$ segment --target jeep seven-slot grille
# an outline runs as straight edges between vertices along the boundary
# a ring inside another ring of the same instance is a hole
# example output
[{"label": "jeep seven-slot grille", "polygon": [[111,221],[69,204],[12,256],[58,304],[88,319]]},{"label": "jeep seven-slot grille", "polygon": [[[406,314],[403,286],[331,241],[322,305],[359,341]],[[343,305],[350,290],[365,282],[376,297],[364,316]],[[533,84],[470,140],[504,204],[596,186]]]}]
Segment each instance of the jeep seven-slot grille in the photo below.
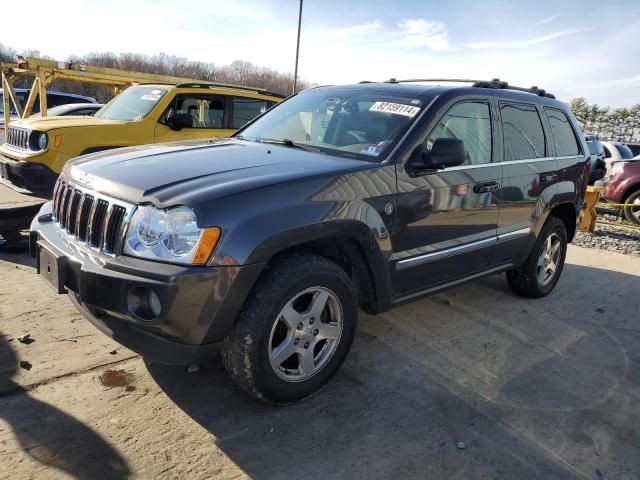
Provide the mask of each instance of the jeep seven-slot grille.
[{"label": "jeep seven-slot grille", "polygon": [[6,143],[13,147],[25,150],[28,150],[29,146],[29,139],[30,131],[26,129],[10,126],[7,131],[6,136]]},{"label": "jeep seven-slot grille", "polygon": [[113,253],[117,252],[120,235],[127,212],[126,208],[104,198],[98,198],[94,195],[71,185],[60,179],[55,186],[53,197],[53,215],[61,228],[81,241],[106,252]]}]

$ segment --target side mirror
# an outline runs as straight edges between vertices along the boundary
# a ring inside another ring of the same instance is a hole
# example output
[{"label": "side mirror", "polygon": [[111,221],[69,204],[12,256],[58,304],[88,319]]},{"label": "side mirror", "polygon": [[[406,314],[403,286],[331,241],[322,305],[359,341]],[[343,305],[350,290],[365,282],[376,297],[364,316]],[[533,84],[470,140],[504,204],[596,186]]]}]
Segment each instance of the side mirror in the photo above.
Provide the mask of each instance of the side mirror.
[{"label": "side mirror", "polygon": [[166,122],[167,125],[170,129],[178,131],[184,128],[193,128],[193,117],[188,113],[175,113],[167,119]]},{"label": "side mirror", "polygon": [[420,148],[415,151],[408,163],[411,170],[416,174],[425,173],[428,171],[438,170],[464,164],[466,160],[466,152],[463,141],[458,139],[444,138],[437,138],[433,144],[432,148],[427,152]]}]

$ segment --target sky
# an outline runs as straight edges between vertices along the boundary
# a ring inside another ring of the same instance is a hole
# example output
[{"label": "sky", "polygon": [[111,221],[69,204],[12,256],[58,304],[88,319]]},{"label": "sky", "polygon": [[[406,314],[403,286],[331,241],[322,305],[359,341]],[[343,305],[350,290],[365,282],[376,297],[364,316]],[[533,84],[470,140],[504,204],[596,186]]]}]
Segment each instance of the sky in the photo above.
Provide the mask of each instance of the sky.
[{"label": "sky", "polygon": [[[640,103],[640,0],[584,1],[513,1],[349,0],[304,0],[299,71],[300,77],[317,84],[340,84],[392,78],[445,78],[500,79],[519,86],[535,85],[546,89],[565,102],[582,95],[591,103],[620,107]],[[201,61],[223,64],[243,60],[285,72],[293,72],[299,0],[235,1],[197,0],[33,0],[28,3],[31,11],[47,15],[29,15],[28,33],[21,21],[4,21],[0,33],[0,43],[18,50],[35,49],[58,60],[95,51],[128,52],[155,54],[162,52]]]}]

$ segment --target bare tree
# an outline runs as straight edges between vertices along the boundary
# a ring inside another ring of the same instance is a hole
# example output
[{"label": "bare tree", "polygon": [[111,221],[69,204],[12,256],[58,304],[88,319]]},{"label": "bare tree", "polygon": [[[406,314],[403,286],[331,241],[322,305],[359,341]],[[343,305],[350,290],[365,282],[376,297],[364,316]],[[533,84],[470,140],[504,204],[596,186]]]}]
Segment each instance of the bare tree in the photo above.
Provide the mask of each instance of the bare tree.
[{"label": "bare tree", "polygon": [[[162,52],[151,56],[133,52],[126,52],[119,54],[111,52],[93,52],[83,56],[72,55],[66,58],[66,62],[78,62],[100,67],[176,76],[201,80],[262,88],[266,90],[287,95],[293,90],[293,75],[258,66],[246,61],[237,60],[228,65],[220,65],[192,60],[167,54]],[[111,97],[110,91],[104,87],[67,81],[54,81],[52,87],[61,91],[94,97],[101,102],[107,102]],[[0,44],[0,61],[13,62],[18,52],[11,48]],[[42,56],[38,50],[27,50],[20,53],[24,56]],[[313,85],[305,81],[298,81],[298,91]],[[16,86],[25,87],[30,85],[26,79]]]},{"label": "bare tree", "polygon": [[603,140],[622,141],[640,141],[640,104],[627,108],[619,108],[601,107],[596,104],[589,105],[585,98],[580,97],[572,100],[570,106],[576,118],[585,132],[593,133]]}]

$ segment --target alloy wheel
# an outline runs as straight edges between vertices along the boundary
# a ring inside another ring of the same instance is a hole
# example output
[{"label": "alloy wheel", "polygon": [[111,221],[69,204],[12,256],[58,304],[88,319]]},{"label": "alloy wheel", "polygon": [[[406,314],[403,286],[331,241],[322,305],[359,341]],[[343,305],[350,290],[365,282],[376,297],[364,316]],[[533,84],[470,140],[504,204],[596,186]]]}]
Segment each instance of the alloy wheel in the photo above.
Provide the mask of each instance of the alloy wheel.
[{"label": "alloy wheel", "polygon": [[278,377],[289,382],[298,382],[307,380],[325,367],[335,352],[339,344],[343,326],[343,315],[342,306],[336,294],[327,288],[317,286],[303,290],[290,299],[277,316],[270,333],[268,349],[269,360],[272,368]]},{"label": "alloy wheel", "polygon": [[537,262],[537,275],[538,281],[541,286],[546,286],[553,280],[558,270],[562,252],[562,245],[560,237],[555,233],[551,233],[546,240]]}]

